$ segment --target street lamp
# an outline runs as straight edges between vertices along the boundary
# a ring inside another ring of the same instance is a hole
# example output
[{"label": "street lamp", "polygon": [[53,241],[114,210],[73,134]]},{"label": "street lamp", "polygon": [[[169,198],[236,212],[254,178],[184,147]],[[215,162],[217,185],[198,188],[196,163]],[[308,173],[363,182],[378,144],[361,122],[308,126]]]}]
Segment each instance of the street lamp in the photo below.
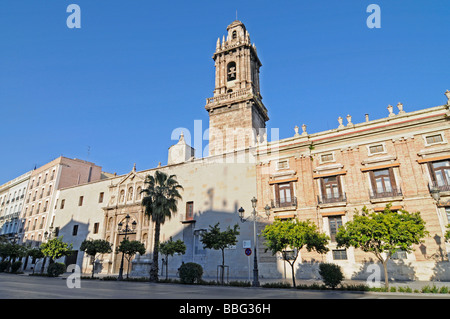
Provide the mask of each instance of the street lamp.
[{"label": "street lamp", "polygon": [[430,188],[430,191],[431,195],[436,202],[439,203],[440,199],[440,191],[438,187],[433,186],[433,187]]},{"label": "street lamp", "polygon": [[[260,287],[258,270],[257,253],[257,249],[256,228],[256,221],[257,215],[256,208],[257,200],[254,196],[251,200],[253,209],[252,216],[253,214],[253,226],[254,248],[254,258],[253,279],[252,286],[255,287]],[[245,221],[249,220],[244,218],[244,214],[245,210],[241,207],[238,211],[241,222],[247,222]],[[264,209],[265,209],[267,217],[269,217],[270,213],[270,208],[267,204]]]},{"label": "street lamp", "polygon": [[[127,238],[127,234],[130,232],[135,230],[136,226],[136,221],[133,221],[131,230],[128,225],[130,217],[128,213],[125,217],[126,221],[125,227],[123,231],[122,230],[123,225],[122,222],[119,222],[118,225],[118,231],[124,233],[125,236],[123,240],[124,242]],[[116,280],[123,280],[123,276],[124,256],[124,252],[122,252],[121,264],[120,266],[118,279]]]}]

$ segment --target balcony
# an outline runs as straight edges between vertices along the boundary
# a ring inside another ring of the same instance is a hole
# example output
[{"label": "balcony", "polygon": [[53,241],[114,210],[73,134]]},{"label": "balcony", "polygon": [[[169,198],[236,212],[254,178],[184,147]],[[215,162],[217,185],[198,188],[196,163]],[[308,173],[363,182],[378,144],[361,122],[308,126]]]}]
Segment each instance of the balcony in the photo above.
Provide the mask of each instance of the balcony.
[{"label": "balcony", "polygon": [[271,200],[271,207],[275,209],[281,208],[279,209],[286,208],[290,209],[298,207],[297,206],[297,198],[295,197],[293,197],[289,200],[291,201],[277,199],[275,200]]},{"label": "balcony", "polygon": [[433,181],[431,184],[430,182],[428,186],[431,194],[432,190],[437,190],[440,192],[450,192],[450,185],[446,182],[439,182]]},{"label": "balcony", "polygon": [[375,189],[371,191],[369,190],[370,199],[374,201],[380,200],[381,201],[386,200],[384,199],[389,199],[393,200],[399,197],[402,197],[403,195],[400,187],[392,187],[392,188],[381,191]]},{"label": "balcony", "polygon": [[345,203],[347,202],[346,193],[342,193],[344,194],[338,194],[338,196],[330,197],[317,195],[318,204],[320,205],[327,204],[332,204]]},{"label": "balcony", "polygon": [[251,97],[253,93],[252,94],[252,90],[247,88],[243,88],[238,90],[234,92],[226,93],[214,96],[215,97],[207,98],[206,101],[206,105],[209,106],[213,104],[219,103],[238,98],[243,97]]}]

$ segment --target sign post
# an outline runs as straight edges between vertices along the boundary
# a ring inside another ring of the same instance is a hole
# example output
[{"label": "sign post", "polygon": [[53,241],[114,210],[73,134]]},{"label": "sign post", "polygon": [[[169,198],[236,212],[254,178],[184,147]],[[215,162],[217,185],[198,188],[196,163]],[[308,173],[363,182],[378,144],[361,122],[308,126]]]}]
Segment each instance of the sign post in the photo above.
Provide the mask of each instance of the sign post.
[{"label": "sign post", "polygon": [[251,281],[250,258],[251,252],[252,254],[251,245],[251,240],[244,240],[243,242],[243,246],[245,254],[248,258],[248,269],[249,273],[248,276],[248,280]]}]

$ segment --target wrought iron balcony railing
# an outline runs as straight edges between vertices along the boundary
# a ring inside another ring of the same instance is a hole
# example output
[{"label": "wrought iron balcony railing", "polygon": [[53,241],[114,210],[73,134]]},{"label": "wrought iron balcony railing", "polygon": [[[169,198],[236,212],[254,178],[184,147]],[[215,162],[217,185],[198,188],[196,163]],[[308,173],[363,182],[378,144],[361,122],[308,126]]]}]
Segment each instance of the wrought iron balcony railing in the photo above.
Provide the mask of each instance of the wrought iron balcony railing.
[{"label": "wrought iron balcony railing", "polygon": [[370,199],[379,199],[383,198],[392,197],[403,196],[400,186],[399,188],[395,187],[391,187],[390,189],[386,189],[381,191],[377,189],[375,189],[371,191],[369,191],[370,197]]},{"label": "wrought iron balcony railing", "polygon": [[297,198],[295,197],[291,197],[290,201],[277,199],[275,200],[271,200],[271,204],[272,208],[278,208],[293,207],[297,207]]},{"label": "wrought iron balcony railing", "polygon": [[326,196],[322,196],[318,195],[317,197],[318,201],[318,204],[323,204],[336,203],[345,202],[347,201],[346,194],[344,193],[342,194],[338,194],[338,196],[334,196],[330,197]]},{"label": "wrought iron balcony railing", "polygon": [[435,189],[441,191],[441,192],[445,192],[450,191],[450,185],[446,182],[438,182],[434,181],[428,185],[430,192]]}]

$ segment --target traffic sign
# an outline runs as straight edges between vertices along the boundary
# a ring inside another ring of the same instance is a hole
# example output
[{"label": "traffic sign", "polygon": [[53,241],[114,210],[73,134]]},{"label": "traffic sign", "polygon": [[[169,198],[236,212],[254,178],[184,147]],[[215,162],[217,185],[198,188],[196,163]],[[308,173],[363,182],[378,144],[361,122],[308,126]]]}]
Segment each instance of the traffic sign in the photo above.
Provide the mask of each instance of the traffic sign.
[{"label": "traffic sign", "polygon": [[246,248],[245,250],[245,254],[248,256],[250,256],[252,252],[251,248]]}]

